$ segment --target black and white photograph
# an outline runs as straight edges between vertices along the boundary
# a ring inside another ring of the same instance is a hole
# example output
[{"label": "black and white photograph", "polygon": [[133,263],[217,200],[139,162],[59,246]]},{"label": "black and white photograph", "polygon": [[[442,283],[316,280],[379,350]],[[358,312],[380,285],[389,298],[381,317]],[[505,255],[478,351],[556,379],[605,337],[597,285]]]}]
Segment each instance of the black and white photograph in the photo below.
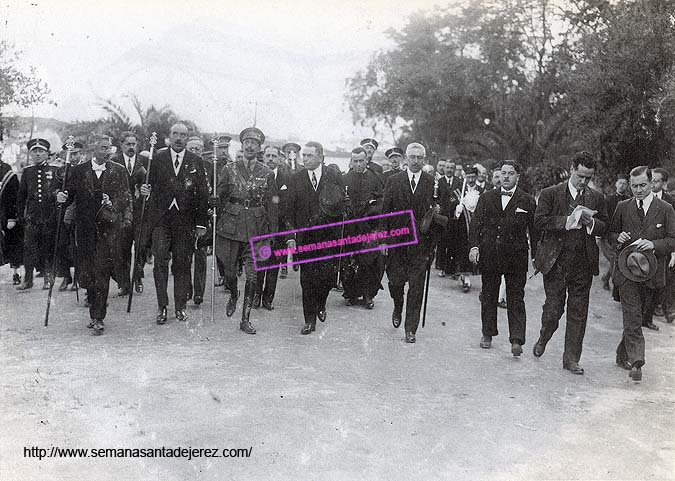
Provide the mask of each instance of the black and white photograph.
[{"label": "black and white photograph", "polygon": [[675,481],[675,0],[251,0],[116,0],[0,0],[0,385],[0,481],[139,481],[230,480]]}]

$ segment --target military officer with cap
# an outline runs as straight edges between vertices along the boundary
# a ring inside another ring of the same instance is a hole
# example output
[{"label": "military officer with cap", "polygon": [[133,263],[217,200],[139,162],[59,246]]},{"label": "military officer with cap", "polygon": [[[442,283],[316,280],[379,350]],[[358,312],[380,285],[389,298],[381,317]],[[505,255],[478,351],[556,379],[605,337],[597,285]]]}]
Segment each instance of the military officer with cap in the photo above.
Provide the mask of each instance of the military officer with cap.
[{"label": "military officer with cap", "polygon": [[401,163],[404,158],[404,154],[403,150],[397,147],[389,148],[385,153],[385,155],[389,160],[391,164],[391,170],[382,173],[382,180],[385,185],[387,180],[391,175],[401,172]]},{"label": "military officer with cap", "polygon": [[281,151],[286,157],[288,166],[293,173],[299,170],[303,167],[303,164],[300,157],[301,146],[299,144],[292,142],[288,142],[283,145]]},{"label": "military officer with cap", "polygon": [[370,138],[366,138],[360,141],[360,145],[365,149],[367,156],[367,167],[373,171],[378,174],[382,174],[383,170],[381,166],[372,160],[374,154],[377,149],[379,144],[375,139]]},{"label": "military officer with cap", "polygon": [[230,297],[226,309],[226,314],[229,318],[234,314],[239,294],[237,283],[238,259],[242,257],[246,279],[240,329],[248,334],[255,334],[256,330],[251,324],[249,319],[256,287],[257,274],[254,270],[250,242],[251,237],[277,232],[278,218],[278,192],[272,170],[256,159],[265,139],[263,132],[256,127],[248,127],[239,134],[245,159],[227,164],[223,170],[217,184],[217,197],[212,198],[212,204],[219,205],[218,219],[216,229],[216,240],[215,253],[224,265],[226,284],[230,293]]},{"label": "military officer with cap", "polygon": [[231,137],[225,134],[217,136],[217,145],[215,154],[218,162],[221,162],[221,166],[226,164],[232,162],[229,152]]},{"label": "military officer with cap", "polygon": [[[55,197],[58,186],[57,172],[58,168],[48,164],[50,144],[46,139],[37,138],[30,140],[27,144],[33,164],[24,169],[17,199],[17,210],[20,220],[24,226],[24,259],[25,275],[24,280],[16,289],[25,290],[33,287],[33,271],[36,265],[42,265],[50,272],[55,239],[56,225],[56,206]],[[49,289],[49,279],[45,275],[43,289]]]}]

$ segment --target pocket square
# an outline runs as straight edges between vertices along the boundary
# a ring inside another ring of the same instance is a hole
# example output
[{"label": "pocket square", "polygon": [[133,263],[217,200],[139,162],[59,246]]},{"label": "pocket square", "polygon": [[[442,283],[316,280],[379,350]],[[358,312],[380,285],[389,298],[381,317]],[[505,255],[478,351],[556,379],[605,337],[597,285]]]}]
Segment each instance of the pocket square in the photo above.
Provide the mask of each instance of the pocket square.
[{"label": "pocket square", "polygon": [[516,213],[527,213],[529,212],[525,210],[518,207],[517,209],[516,207]]},{"label": "pocket square", "polygon": [[287,190],[287,186],[285,184],[281,186],[279,190]]},{"label": "pocket square", "polygon": [[196,173],[197,172],[196,169],[194,169],[188,172],[190,173],[193,174],[191,173]]},{"label": "pocket square", "polygon": [[656,224],[656,228],[661,228],[663,225],[664,224]]}]

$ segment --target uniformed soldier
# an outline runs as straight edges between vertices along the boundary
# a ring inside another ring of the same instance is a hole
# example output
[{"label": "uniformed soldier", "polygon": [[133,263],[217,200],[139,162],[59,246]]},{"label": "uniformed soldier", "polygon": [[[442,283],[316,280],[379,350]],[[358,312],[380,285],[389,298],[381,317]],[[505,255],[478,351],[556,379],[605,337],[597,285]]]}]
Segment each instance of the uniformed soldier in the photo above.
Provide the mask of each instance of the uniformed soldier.
[{"label": "uniformed soldier", "polygon": [[[57,172],[58,168],[48,164],[50,144],[46,139],[37,138],[30,140],[27,144],[33,164],[25,168],[22,175],[17,202],[17,211],[24,228],[24,258],[25,276],[23,281],[16,290],[25,290],[33,287],[33,271],[36,265],[44,266],[47,272],[51,272],[51,265],[54,248],[57,221],[55,196],[58,185]],[[43,289],[49,289],[49,278],[45,275]]]},{"label": "uniformed soldier", "polygon": [[370,138],[366,138],[360,141],[360,145],[365,149],[367,156],[367,167],[372,170],[378,174],[382,174],[383,170],[381,166],[373,161],[373,156],[378,147],[378,142],[374,139]]},{"label": "uniformed soldier", "polygon": [[219,205],[219,212],[216,231],[216,255],[224,263],[226,283],[230,292],[230,297],[225,312],[229,318],[234,314],[239,294],[237,283],[237,266],[239,258],[243,260],[246,279],[240,329],[248,334],[255,334],[256,330],[251,324],[249,319],[254,297],[257,277],[253,267],[253,261],[249,241],[251,237],[262,235],[277,231],[278,221],[278,193],[273,173],[268,167],[256,160],[265,139],[263,132],[255,127],[248,127],[239,134],[245,160],[229,163],[223,170],[217,184],[217,198],[212,199],[211,203]]},{"label": "uniformed soldier", "polygon": [[391,166],[391,170],[382,173],[383,184],[386,184],[387,179],[391,176],[401,171],[401,164],[403,160],[404,156],[403,150],[397,147],[389,148],[385,153],[385,155],[390,162]]},{"label": "uniformed soldier", "polygon": [[294,173],[302,168],[303,164],[300,155],[301,147],[298,143],[288,142],[283,145],[281,150],[287,160],[287,164],[290,169],[291,173]]},{"label": "uniformed soldier", "polygon": [[217,163],[218,161],[222,167],[227,163],[232,162],[229,152],[231,137],[227,135],[219,135],[217,139],[218,143],[216,149]]}]

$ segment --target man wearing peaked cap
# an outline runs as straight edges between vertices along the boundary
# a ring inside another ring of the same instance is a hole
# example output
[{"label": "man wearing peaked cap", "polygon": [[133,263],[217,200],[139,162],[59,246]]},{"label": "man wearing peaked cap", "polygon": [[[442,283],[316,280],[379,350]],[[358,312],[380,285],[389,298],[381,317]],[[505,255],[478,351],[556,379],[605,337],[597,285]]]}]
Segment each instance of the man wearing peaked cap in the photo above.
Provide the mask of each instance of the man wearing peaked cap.
[{"label": "man wearing peaked cap", "polygon": [[[671,205],[655,196],[652,191],[651,170],[644,165],[633,169],[630,173],[630,186],[635,198],[619,202],[614,213],[608,234],[610,244],[620,250],[612,277],[613,284],[618,287],[623,314],[623,333],[621,341],[617,347],[616,362],[620,367],[630,371],[630,378],[638,382],[642,377],[641,367],[645,364],[645,341],[642,331],[643,323],[652,321],[653,309],[657,299],[658,290],[666,284],[667,263],[671,252],[675,251],[675,211]],[[654,273],[654,261],[656,261],[656,268]]]},{"label": "man wearing peaked cap", "polygon": [[404,158],[404,154],[403,150],[397,147],[389,148],[385,153],[385,155],[389,160],[391,164],[391,170],[382,173],[383,184],[386,184],[387,179],[391,176],[401,171],[401,163]]},{"label": "man wearing peaked cap", "polygon": [[225,134],[217,136],[217,141],[216,154],[218,162],[223,162],[223,164],[231,162],[231,158],[229,152],[231,137]]},{"label": "man wearing peaked cap", "polygon": [[285,155],[287,159],[291,172],[295,172],[300,169],[303,165],[300,156],[301,147],[299,144],[292,142],[288,142],[283,145],[281,150]]},{"label": "man wearing peaked cap", "polygon": [[243,130],[240,134],[244,159],[227,164],[223,170],[217,184],[217,197],[212,198],[211,203],[218,206],[219,212],[216,230],[216,240],[215,253],[224,265],[225,281],[230,293],[230,298],[226,307],[226,314],[229,318],[234,314],[239,294],[237,282],[238,262],[241,257],[243,261],[246,279],[240,329],[247,334],[255,334],[256,330],[251,324],[249,319],[256,288],[257,274],[254,270],[250,241],[251,237],[277,232],[278,216],[278,191],[272,170],[256,159],[265,139],[263,132],[255,127],[250,127]]},{"label": "man wearing peaked cap", "polygon": [[[23,290],[33,288],[33,271],[36,266],[44,266],[47,271],[51,272],[51,263],[54,247],[56,227],[56,212],[55,195],[58,188],[57,167],[48,164],[50,144],[46,139],[31,139],[27,145],[33,165],[26,167],[23,173],[17,198],[17,214],[20,222],[24,227],[24,253],[23,263],[26,270],[24,280],[16,289]],[[45,275],[43,289],[49,289],[49,278]]]},{"label": "man wearing peaked cap", "polygon": [[383,170],[381,166],[372,160],[374,153],[377,149],[379,144],[375,139],[370,138],[366,138],[361,140],[360,144],[364,149],[366,151],[368,164],[367,163],[367,167],[372,170],[378,174],[382,174]]}]

